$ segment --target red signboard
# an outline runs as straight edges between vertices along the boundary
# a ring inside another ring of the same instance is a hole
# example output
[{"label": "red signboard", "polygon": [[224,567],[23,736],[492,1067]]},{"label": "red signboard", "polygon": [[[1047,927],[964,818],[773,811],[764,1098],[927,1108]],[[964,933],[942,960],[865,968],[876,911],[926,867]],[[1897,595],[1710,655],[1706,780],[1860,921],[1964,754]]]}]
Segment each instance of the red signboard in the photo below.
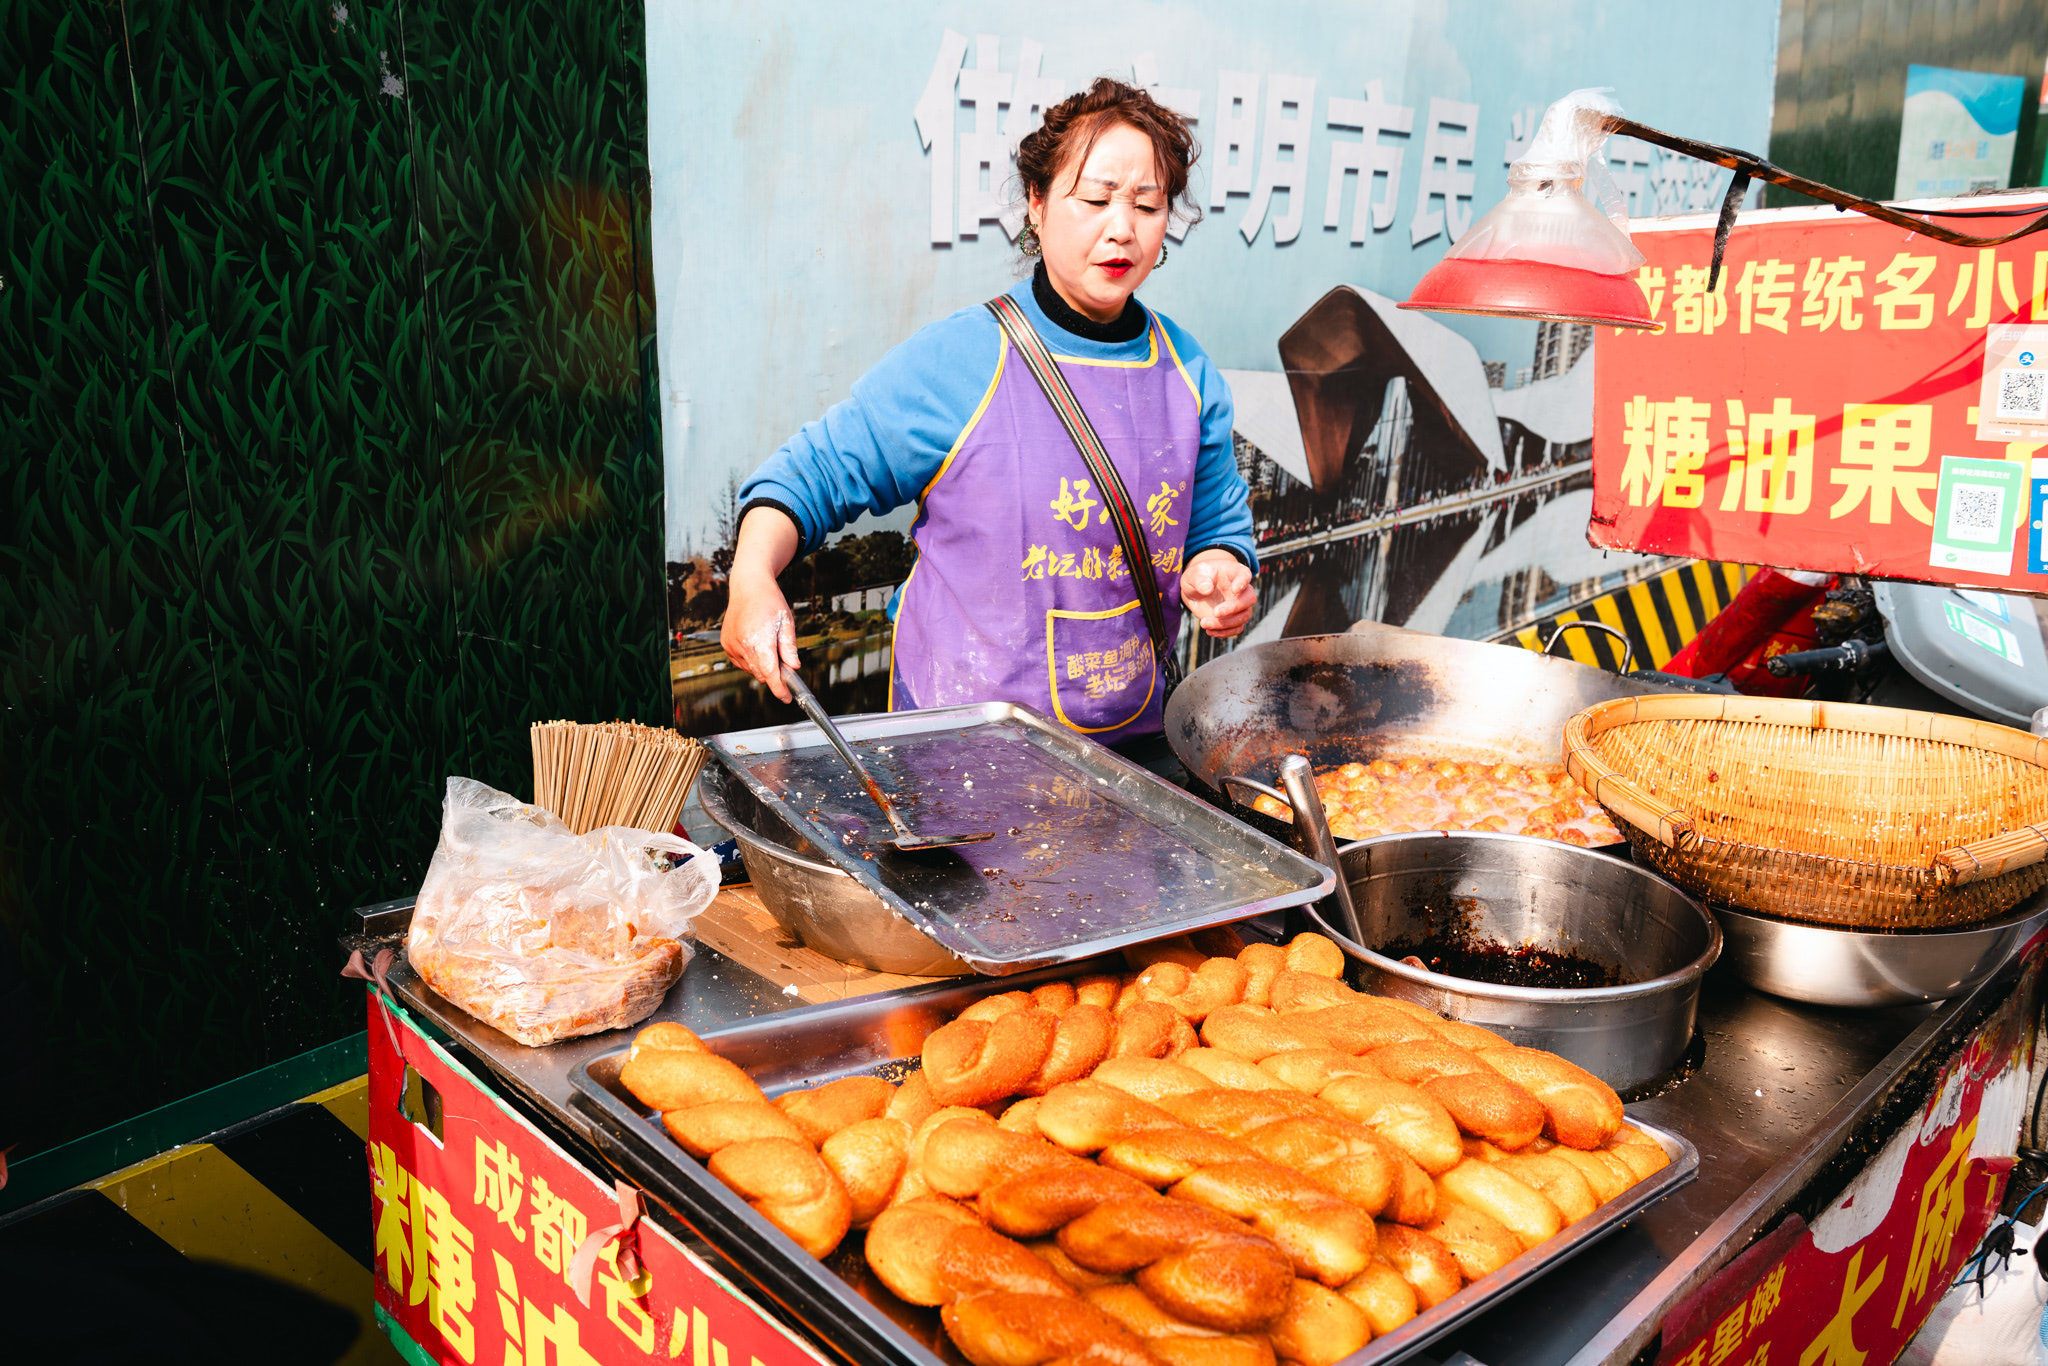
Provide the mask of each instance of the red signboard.
[{"label": "red signboard", "polygon": [[[618,1222],[618,1197],[611,1184],[583,1167],[529,1122],[497,1101],[458,1064],[369,992],[369,1132],[377,1304],[427,1355],[446,1366],[595,1366],[599,1363],[682,1360],[692,1366],[811,1366],[825,1358],[762,1312],[668,1233],[643,1218],[625,1237],[635,1245],[641,1272],[630,1278],[620,1272],[619,1241],[611,1241],[597,1259],[586,1306],[571,1285],[571,1258],[590,1232]],[[416,1093],[407,1108],[408,1067],[438,1098],[439,1135]]]},{"label": "red signboard", "polygon": [[[2048,483],[2048,415],[2048,233],[1994,249],[1952,248],[1854,213],[1796,208],[1744,214],[1731,234],[1719,281],[1707,291],[1713,232],[1711,218],[1638,225],[1633,239],[1649,260],[1637,276],[1662,333],[1603,328],[1595,344],[1594,503],[1588,539],[1600,546],[1699,558],[2048,593],[2048,566],[2039,559]],[[1957,201],[1965,208],[2048,206],[2040,196]],[[1997,232],[2012,219],[1974,220],[1974,231]]]},{"label": "red signboard", "polygon": [[1779,1255],[1739,1261],[1665,1321],[1658,1366],[1870,1366],[1895,1360],[1923,1324],[1991,1224],[2014,1160],[2026,1100],[2040,968],[2036,960],[2016,991],[1946,1065],[1928,1097],[1844,1190]]}]

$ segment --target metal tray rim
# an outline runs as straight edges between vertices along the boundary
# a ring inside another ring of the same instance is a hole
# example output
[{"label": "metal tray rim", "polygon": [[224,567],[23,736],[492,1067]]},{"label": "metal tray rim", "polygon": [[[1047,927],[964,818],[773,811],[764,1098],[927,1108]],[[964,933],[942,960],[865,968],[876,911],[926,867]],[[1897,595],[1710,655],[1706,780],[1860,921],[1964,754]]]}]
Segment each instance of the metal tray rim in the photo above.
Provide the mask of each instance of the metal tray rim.
[{"label": "metal tray rim", "polygon": [[[947,1366],[941,1358],[755,1212],[671,1140],[666,1133],[591,1074],[590,1069],[631,1049],[629,1044],[589,1059],[571,1072],[571,1081],[600,1127],[611,1127],[626,1147],[638,1151],[649,1171],[632,1174],[660,1187],[672,1188],[671,1173],[745,1226],[764,1256],[772,1249],[778,1271],[807,1285],[879,1335],[892,1350],[892,1359],[918,1366]],[[1534,1282],[1616,1230],[1635,1215],[1696,1178],[1699,1161],[1697,1147],[1681,1135],[1630,1114],[1629,1122],[1661,1145],[1671,1163],[1548,1241],[1514,1260],[1341,1361],[1336,1366],[1392,1366]],[[971,984],[940,983],[914,992],[865,999],[868,1006],[967,989]],[[784,1013],[701,1036],[707,1044],[767,1026],[799,1012]],[[833,1002],[802,1013],[818,1016],[843,1009],[855,1002]],[[671,1149],[678,1160],[664,1163],[656,1155]]]},{"label": "metal tray rim", "polygon": [[705,740],[716,756],[761,800],[807,837],[824,856],[940,945],[980,972],[996,976],[1009,975],[1319,900],[1334,889],[1336,873],[1111,751],[1072,734],[1021,703],[987,702],[907,712],[859,714],[837,719],[848,739],[910,736],[1000,721],[1015,721],[1047,740],[1076,772],[1094,776],[1090,764],[1148,786],[1186,809],[1188,819],[1176,824],[1176,834],[1187,839],[1195,822],[1226,823],[1258,845],[1266,871],[1296,889],[1236,905],[1221,912],[1101,936],[1020,957],[993,956],[949,933],[951,929],[881,883],[864,860],[841,856],[838,846],[739,760],[767,753],[790,753],[824,746],[823,734],[809,721],[713,735]]}]

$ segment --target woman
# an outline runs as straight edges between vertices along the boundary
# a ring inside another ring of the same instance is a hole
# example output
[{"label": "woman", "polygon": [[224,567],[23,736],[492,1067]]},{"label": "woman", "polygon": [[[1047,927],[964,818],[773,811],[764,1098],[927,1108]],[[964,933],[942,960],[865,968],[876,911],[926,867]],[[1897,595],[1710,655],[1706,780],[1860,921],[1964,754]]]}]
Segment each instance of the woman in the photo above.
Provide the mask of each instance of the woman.
[{"label": "woman", "polygon": [[[897,595],[890,690],[892,710],[1001,699],[1030,705],[1107,744],[1135,740],[1160,730],[1162,698],[1150,634],[1109,509],[1050,402],[988,308],[977,305],[920,330],[855,383],[851,396],[794,436],[746,484],[721,642],[731,659],[789,701],[779,669],[798,666],[792,617],[775,576],[862,511],[880,514],[915,499],[917,563]],[[1190,222],[1200,215],[1185,195],[1196,148],[1184,121],[1140,90],[1105,78],[1053,108],[1016,154],[1029,214],[1019,247],[1040,258],[1033,277],[1008,291],[1054,356],[1113,461],[1144,530],[1170,639],[1185,608],[1211,636],[1232,637],[1244,628],[1256,599],[1249,494],[1232,458],[1232,403],[1224,380],[1188,335],[1132,297],[1164,255],[1164,234],[1177,199]]]}]

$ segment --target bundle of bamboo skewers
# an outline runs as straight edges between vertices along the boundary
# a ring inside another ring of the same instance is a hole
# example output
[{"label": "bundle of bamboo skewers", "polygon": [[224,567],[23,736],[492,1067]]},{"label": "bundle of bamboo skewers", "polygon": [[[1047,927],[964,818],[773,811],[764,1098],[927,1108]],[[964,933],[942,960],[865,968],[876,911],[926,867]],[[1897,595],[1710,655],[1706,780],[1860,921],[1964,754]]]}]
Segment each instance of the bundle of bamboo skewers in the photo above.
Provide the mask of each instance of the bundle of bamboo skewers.
[{"label": "bundle of bamboo skewers", "polygon": [[668,832],[679,818],[690,787],[709,754],[701,742],[672,730],[623,721],[587,724],[557,721],[533,723],[531,731],[535,781],[534,804],[552,811],[577,835],[608,826]]}]

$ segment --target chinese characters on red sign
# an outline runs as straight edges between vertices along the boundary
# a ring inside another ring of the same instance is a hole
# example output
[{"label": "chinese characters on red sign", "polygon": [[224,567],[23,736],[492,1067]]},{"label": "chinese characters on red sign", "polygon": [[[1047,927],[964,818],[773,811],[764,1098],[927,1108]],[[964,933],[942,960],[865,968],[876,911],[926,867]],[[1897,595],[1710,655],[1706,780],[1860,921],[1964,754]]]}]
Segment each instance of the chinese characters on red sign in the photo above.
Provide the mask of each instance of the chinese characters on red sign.
[{"label": "chinese characters on red sign", "polygon": [[[1707,290],[1713,226],[1669,230],[1639,226],[1634,239],[1649,260],[1637,275],[1662,334],[1602,328],[1595,345],[1594,506],[1588,537],[1595,545],[1720,560],[2048,593],[2048,574],[2034,572],[2028,553],[2027,473],[2048,446],[2017,438],[2030,430],[1981,407],[1988,331],[2039,325],[2048,343],[2048,241],[2029,238],[1995,249],[1949,247],[1859,215],[1793,210],[1744,215],[1731,235],[1720,279]],[[2048,366],[2048,351],[2012,342],[1997,364]],[[2048,386],[2013,384],[2008,392],[2041,394]]]},{"label": "chinese characters on red sign", "polygon": [[[663,1230],[643,1218],[633,1232],[643,1270],[632,1280],[620,1273],[617,1239],[600,1252],[586,1308],[571,1284],[571,1258],[592,1229],[616,1222],[617,1198],[610,1186],[577,1163],[528,1122],[505,1109],[400,1019],[391,1031],[374,1018],[370,1025],[369,1134],[377,1301],[425,1353],[446,1366],[594,1366],[615,1362],[682,1361],[691,1366],[815,1366],[819,1356],[741,1297]],[[401,1110],[409,1065],[440,1097],[439,1137]],[[383,1012],[374,993],[368,993],[373,1016]]]},{"label": "chinese characters on red sign", "polygon": [[[2013,1164],[2032,1055],[2031,1025],[2039,998],[2040,968],[2036,959],[2018,988],[1943,1069],[1928,1098],[1860,1174],[1776,1259],[1758,1267],[1733,1266],[1664,1324],[1659,1366],[1862,1366],[1893,1361],[1919,1330],[1989,1227]],[[2028,949],[2030,957],[2043,946],[2039,938]]]}]

